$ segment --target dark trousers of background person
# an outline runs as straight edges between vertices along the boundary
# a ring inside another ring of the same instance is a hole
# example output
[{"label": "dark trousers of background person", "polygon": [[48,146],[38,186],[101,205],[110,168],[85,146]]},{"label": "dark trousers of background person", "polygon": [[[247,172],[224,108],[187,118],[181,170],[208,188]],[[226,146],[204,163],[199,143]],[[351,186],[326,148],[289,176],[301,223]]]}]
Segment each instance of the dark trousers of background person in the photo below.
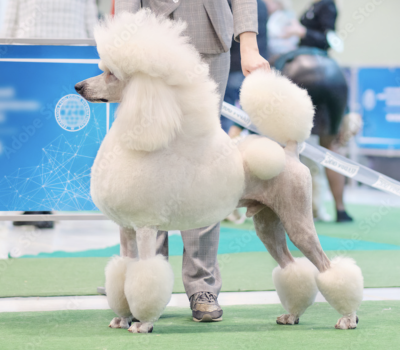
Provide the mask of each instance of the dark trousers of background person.
[{"label": "dark trousers of background person", "polygon": [[[236,71],[234,72],[230,72],[228,79],[227,85],[224,98],[224,101],[234,106],[239,100],[239,96],[240,88],[242,84],[245,77],[241,71]],[[234,123],[229,119],[221,115],[221,125],[223,130],[228,133],[230,128]]]}]

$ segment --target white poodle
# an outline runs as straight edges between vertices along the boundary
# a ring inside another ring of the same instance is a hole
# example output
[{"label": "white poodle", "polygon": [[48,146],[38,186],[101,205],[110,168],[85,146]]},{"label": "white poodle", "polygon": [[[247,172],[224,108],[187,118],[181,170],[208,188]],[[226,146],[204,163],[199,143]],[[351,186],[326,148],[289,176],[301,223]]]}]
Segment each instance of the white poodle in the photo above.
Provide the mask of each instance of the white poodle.
[{"label": "white poodle", "polygon": [[[313,106],[306,92],[276,73],[257,71],[246,78],[241,91],[241,103],[261,132],[277,141],[252,135],[237,145],[220,129],[217,85],[209,78],[208,69],[195,49],[183,35],[185,24],[158,17],[146,9],[134,14],[124,13],[101,24],[94,32],[104,74],[78,83],[75,89],[90,102],[120,102],[117,117],[101,146],[92,169],[91,192],[93,200],[100,210],[124,229],[121,238],[122,257],[112,258],[106,269],[106,288],[109,304],[118,316],[112,320],[110,327],[127,329],[134,316],[139,321],[132,324],[128,330],[135,333],[151,332],[155,321],[160,317],[171,296],[173,285],[173,274],[169,264],[162,256],[156,256],[156,236],[158,230],[184,230],[210,225],[223,219],[237,207],[247,207],[247,216],[254,216],[257,234],[280,266],[274,270],[273,278],[282,303],[288,312],[277,319],[278,324],[296,324],[306,308],[312,304],[319,289],[334,308],[343,315],[335,327],[345,329],[356,327],[356,311],[362,299],[363,281],[361,271],[351,259],[342,258],[330,261],[322,250],[313,223],[311,204],[311,181],[309,171],[298,160],[297,144],[308,138],[312,126]],[[286,246],[285,229],[293,242],[307,258],[294,259]],[[138,253],[138,259],[132,259],[134,252]]]}]

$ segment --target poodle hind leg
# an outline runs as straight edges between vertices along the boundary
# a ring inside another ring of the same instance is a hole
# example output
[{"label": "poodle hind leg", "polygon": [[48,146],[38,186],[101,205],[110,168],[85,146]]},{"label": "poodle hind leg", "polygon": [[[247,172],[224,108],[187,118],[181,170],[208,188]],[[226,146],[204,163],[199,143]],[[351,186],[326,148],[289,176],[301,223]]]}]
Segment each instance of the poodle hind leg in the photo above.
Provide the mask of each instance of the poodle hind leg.
[{"label": "poodle hind leg", "polygon": [[345,257],[336,257],[331,262],[331,267],[324,272],[318,275],[317,280],[317,284],[319,289],[325,298],[339,313],[343,315],[338,321],[335,326],[336,329],[354,329],[357,327],[358,319],[356,312],[360,305],[363,297],[363,278],[361,270],[356,264],[353,259]]},{"label": "poodle hind leg", "polygon": [[174,278],[171,266],[165,258],[161,255],[156,255],[157,239],[157,230],[153,227],[147,227],[136,230],[136,241],[139,259],[133,260],[128,264],[127,269],[124,289],[131,313],[140,322],[134,322],[128,330],[133,333],[148,333],[152,332],[154,323],[158,320],[169,301],[172,293]]},{"label": "poodle hind leg", "polygon": [[313,264],[304,258],[294,259],[288,249],[286,242],[285,230],[278,216],[269,208],[266,207],[254,216],[254,221],[257,234],[273,258],[278,262],[279,266],[274,269],[273,274],[273,281],[280,299],[283,307],[289,312],[278,317],[276,322],[281,325],[293,325],[299,323],[299,318],[314,301],[318,291],[315,278],[318,271]]},{"label": "poodle hind leg", "polygon": [[345,329],[355,328],[357,319],[356,312],[362,300],[363,286],[363,277],[360,269],[353,260],[346,258],[336,258],[331,263],[323,251],[318,238],[313,221],[311,198],[311,180],[309,172],[300,162],[296,163],[292,158],[292,164],[288,164],[286,171],[280,178],[276,185],[280,190],[273,203],[275,211],[280,218],[290,239],[299,250],[318,268],[319,273],[316,277],[317,286],[326,299],[343,317],[337,323],[336,328]]}]

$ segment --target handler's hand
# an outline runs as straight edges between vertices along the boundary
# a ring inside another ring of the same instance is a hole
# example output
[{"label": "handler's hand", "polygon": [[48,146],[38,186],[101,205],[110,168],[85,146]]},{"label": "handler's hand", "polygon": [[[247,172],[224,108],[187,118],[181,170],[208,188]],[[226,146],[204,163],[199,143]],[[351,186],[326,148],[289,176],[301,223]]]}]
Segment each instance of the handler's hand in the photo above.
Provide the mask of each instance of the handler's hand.
[{"label": "handler's hand", "polygon": [[241,63],[242,69],[244,76],[246,76],[255,70],[261,68],[270,71],[270,66],[267,60],[264,59],[259,53],[256,37],[256,33],[252,32],[245,32],[240,35],[240,41]]}]

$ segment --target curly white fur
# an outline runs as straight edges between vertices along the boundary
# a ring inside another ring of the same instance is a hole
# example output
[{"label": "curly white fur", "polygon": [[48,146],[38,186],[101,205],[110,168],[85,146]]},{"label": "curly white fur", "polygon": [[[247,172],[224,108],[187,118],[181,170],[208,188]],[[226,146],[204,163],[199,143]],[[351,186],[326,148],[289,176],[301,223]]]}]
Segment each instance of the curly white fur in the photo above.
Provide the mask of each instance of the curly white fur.
[{"label": "curly white fur", "polygon": [[274,284],[283,307],[292,315],[294,320],[302,315],[308,307],[314,303],[318,290],[315,279],[318,273],[317,268],[306,258],[296,258],[294,263],[290,263],[283,269],[279,266],[274,269],[272,275]]},{"label": "curly white fur", "polygon": [[123,143],[130,149],[134,150],[151,152],[168,146],[181,130],[182,126],[182,112],[176,92],[162,80],[158,78],[153,78],[143,74],[137,74],[128,84],[125,88],[123,98],[118,110],[118,126],[122,124],[126,131],[121,133]]},{"label": "curly white fur", "polygon": [[105,269],[105,285],[107,296],[107,300],[110,307],[118,316],[126,318],[131,315],[128,302],[125,296],[124,289],[125,279],[127,267],[128,263],[132,261],[132,259],[127,257],[123,257],[115,256],[110,260]]},{"label": "curly white fur", "polygon": [[[91,177],[91,193],[94,202],[99,209],[122,227],[133,229],[155,227],[160,230],[183,230],[207,226],[219,221],[235,209],[246,190],[245,163],[252,173],[261,179],[268,179],[278,174],[284,168],[283,150],[274,142],[260,139],[249,143],[243,154],[222,130],[219,121],[219,98],[215,82],[208,76],[208,66],[201,61],[201,57],[182,35],[185,24],[153,15],[145,8],[134,14],[123,13],[102,23],[95,31],[95,35],[101,60],[99,66],[106,73],[80,83],[79,94],[91,101],[121,102],[116,119],[105,137],[94,162]],[[308,135],[312,125],[312,106],[305,92],[278,75],[257,71],[246,78],[242,93],[242,100],[253,121],[261,131],[283,143],[287,141],[303,141]],[[125,278],[123,278],[125,259],[120,266],[117,259],[107,268],[108,290],[114,308],[125,315],[128,302],[130,313],[140,320],[129,328],[133,332],[151,332],[153,322],[157,320],[170,299],[174,279],[171,267],[160,255],[146,260],[132,260],[126,266]],[[313,300],[312,269],[308,270],[300,260],[281,271],[275,270],[276,288],[289,311],[299,316]],[[268,118],[262,120],[264,111],[268,111]],[[279,184],[270,188],[281,189]]]},{"label": "curly white fur", "polygon": [[103,69],[108,68],[119,80],[125,80],[136,73],[140,72],[153,77],[161,78],[170,85],[188,84],[200,77],[208,76],[208,66],[201,61],[200,55],[193,46],[189,44],[189,38],[182,35],[187,23],[178,21],[172,21],[162,16],[156,16],[149,9],[144,9],[134,14],[123,12],[113,18],[109,17],[100,25],[95,28],[94,34],[101,61],[99,67]]},{"label": "curly white fur", "polygon": [[158,320],[169,301],[173,290],[174,276],[171,266],[162,255],[158,255],[146,260],[136,260],[129,263],[127,269],[124,289],[130,308],[132,314],[142,322],[148,322],[152,323]]},{"label": "curly white fur", "polygon": [[251,136],[247,142],[247,139],[243,154],[244,160],[248,167],[251,173],[260,179],[267,180],[279,175],[284,170],[286,158],[284,150],[280,145],[273,141],[264,137],[259,137]]},{"label": "curly white fur", "polygon": [[281,144],[285,144],[289,141],[303,142],[309,137],[313,125],[314,109],[311,99],[306,90],[302,89],[285,77],[274,71],[270,73],[263,70],[258,70],[247,76],[243,83],[240,96],[240,101],[243,108],[248,114],[252,121],[262,133],[270,137]]},{"label": "curly white fur", "polygon": [[331,267],[324,272],[318,275],[317,280],[317,284],[319,289],[327,301],[341,314],[345,316],[351,315],[355,313],[361,304],[363,296],[363,278],[361,270],[356,264],[353,259],[344,257],[336,257],[331,262]]},{"label": "curly white fur", "polygon": [[[113,19],[109,19],[96,29],[96,39],[103,69],[112,71],[123,82],[122,100],[112,127],[102,143],[92,169],[91,192],[93,200],[98,208],[122,227],[157,225],[162,230],[178,229],[182,230],[206,226],[217,222],[234,210],[244,190],[244,178],[243,159],[237,147],[232,147],[230,138],[221,129],[219,119],[219,97],[216,90],[216,83],[208,76],[208,66],[201,61],[201,57],[182,35],[184,27],[182,23],[158,17],[144,9],[134,14],[123,12]],[[99,90],[99,84],[105,84],[105,78],[90,81],[86,91]],[[135,29],[130,32],[131,25]]]}]

